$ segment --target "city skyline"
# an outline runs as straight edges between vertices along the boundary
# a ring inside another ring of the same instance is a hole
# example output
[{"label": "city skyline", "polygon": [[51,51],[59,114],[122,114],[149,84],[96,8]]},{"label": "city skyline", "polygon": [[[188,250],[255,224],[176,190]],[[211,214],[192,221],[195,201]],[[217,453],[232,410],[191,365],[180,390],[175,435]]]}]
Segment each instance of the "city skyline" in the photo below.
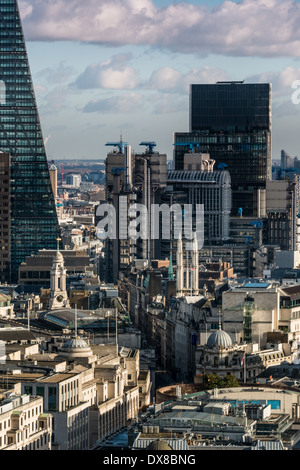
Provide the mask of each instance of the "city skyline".
[{"label": "city skyline", "polygon": [[106,141],[117,141],[122,134],[124,140],[131,144],[134,151],[140,151],[139,143],[143,140],[154,140],[157,144],[157,150],[173,158],[173,133],[188,131],[189,111],[189,85],[196,83],[214,83],[221,80],[244,80],[248,83],[272,82],[273,100],[273,158],[278,158],[283,147],[291,156],[298,155],[297,124],[300,106],[292,103],[293,82],[300,79],[300,39],[297,27],[300,16],[300,1],[282,0],[227,2],[189,1],[182,3],[163,0],[96,2],[89,0],[82,6],[73,0],[66,5],[65,0],[41,3],[34,0],[19,1],[24,31],[44,138],[48,137],[46,147],[48,159],[73,158],[105,158],[107,152]]}]

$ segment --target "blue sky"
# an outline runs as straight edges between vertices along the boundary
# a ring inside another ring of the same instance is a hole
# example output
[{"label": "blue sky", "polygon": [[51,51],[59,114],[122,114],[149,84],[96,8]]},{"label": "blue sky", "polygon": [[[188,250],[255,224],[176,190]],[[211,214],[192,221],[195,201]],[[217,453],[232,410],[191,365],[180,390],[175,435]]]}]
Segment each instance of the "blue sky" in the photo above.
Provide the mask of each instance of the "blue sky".
[{"label": "blue sky", "polygon": [[141,150],[139,143],[144,140],[154,140],[157,144],[156,150],[166,153],[172,159],[173,132],[188,130],[189,106],[188,90],[191,83],[214,83],[219,80],[244,80],[248,82],[271,82],[273,87],[273,157],[277,158],[283,148],[293,156],[300,156],[299,129],[300,105],[292,104],[293,82],[300,79],[300,2],[289,0],[266,0],[220,1],[188,0],[184,2],[165,0],[84,0],[19,0],[29,59],[44,137],[50,136],[46,146],[48,157],[55,159],[68,158],[105,158],[107,152],[106,141],[119,141],[120,135],[137,151]]}]

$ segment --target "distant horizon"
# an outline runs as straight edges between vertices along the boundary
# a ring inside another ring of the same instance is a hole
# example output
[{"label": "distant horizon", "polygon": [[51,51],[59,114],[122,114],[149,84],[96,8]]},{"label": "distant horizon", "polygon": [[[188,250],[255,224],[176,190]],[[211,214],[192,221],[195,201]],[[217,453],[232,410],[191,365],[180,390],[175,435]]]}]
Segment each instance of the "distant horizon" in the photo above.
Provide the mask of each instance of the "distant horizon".
[{"label": "distant horizon", "polygon": [[[81,161],[85,162],[92,161],[98,162],[105,163],[106,157],[104,159],[95,157],[95,158],[90,157],[84,158],[86,157],[78,157],[74,158],[70,157],[62,158],[57,158],[55,159],[47,157],[47,161],[49,162],[54,161],[55,164],[55,162],[74,161]],[[279,156],[277,157],[272,157],[272,161],[279,160],[280,160],[281,157]],[[173,159],[169,159],[166,161],[170,162],[173,162]],[[291,155],[292,158],[297,157],[297,156],[298,155],[294,156]]]}]

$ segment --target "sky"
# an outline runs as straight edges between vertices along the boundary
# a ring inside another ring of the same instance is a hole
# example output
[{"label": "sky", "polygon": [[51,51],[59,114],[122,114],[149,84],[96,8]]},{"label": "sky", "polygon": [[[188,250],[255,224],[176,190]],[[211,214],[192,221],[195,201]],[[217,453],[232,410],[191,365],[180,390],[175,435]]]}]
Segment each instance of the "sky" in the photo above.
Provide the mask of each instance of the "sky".
[{"label": "sky", "polygon": [[189,131],[189,85],[199,83],[212,83],[225,80],[243,80],[248,83],[272,82],[272,158],[279,158],[282,148],[292,156],[300,156],[299,126],[300,120],[300,102],[292,99],[300,85],[300,0],[270,0],[214,1],[198,0],[175,1],[169,0],[61,0],[19,0],[19,4],[29,61],[48,159],[104,159],[110,149],[104,144],[121,140],[131,145],[134,152],[144,151],[145,147],[139,146],[142,141],[156,141],[155,150],[173,157],[173,133]]}]

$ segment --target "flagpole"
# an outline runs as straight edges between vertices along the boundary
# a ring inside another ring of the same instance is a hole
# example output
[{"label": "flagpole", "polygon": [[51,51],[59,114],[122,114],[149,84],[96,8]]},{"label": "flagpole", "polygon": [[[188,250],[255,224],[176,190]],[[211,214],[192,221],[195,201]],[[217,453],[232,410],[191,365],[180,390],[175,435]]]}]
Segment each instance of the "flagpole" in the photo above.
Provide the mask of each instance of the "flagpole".
[{"label": "flagpole", "polygon": [[242,368],[243,366],[244,376],[244,384],[246,384],[246,351],[244,351],[244,353],[241,363]]}]

